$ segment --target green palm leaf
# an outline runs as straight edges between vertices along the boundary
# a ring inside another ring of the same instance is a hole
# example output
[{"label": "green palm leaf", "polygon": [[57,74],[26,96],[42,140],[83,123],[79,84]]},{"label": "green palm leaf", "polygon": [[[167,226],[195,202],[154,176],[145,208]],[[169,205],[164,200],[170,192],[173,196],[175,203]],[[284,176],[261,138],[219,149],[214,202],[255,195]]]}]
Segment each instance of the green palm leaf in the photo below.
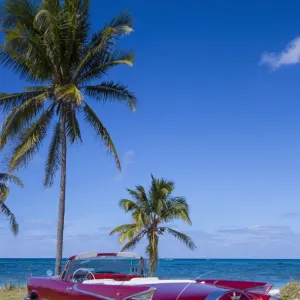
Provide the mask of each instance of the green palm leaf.
[{"label": "green palm leaf", "polygon": [[91,127],[95,130],[96,134],[96,136],[101,138],[103,142],[106,147],[113,155],[115,159],[116,164],[119,169],[121,168],[120,162],[116,149],[110,136],[108,132],[96,114],[90,107],[86,102],[85,105],[83,109],[85,115],[85,119],[87,123],[89,123]]},{"label": "green palm leaf", "polygon": [[7,94],[2,93],[0,96],[0,109],[4,112],[6,112],[23,104],[24,102],[37,97],[41,96],[43,94],[41,91],[37,90],[38,91],[30,91],[21,93]]},{"label": "green palm leaf", "polygon": [[134,248],[142,239],[145,236],[146,232],[144,231],[142,231],[137,234],[137,235],[130,239],[130,241],[125,244],[122,248],[121,251],[126,251]]},{"label": "green palm leaf", "polygon": [[17,177],[11,174],[5,173],[0,173],[0,182],[8,182],[13,183],[21,187],[23,187],[23,184],[21,180]]},{"label": "green palm leaf", "polygon": [[196,248],[195,244],[190,237],[183,233],[174,230],[168,227],[159,226],[178,219],[191,224],[189,213],[189,207],[184,197],[175,197],[171,196],[174,189],[174,182],[164,179],[157,179],[151,174],[151,183],[149,192],[147,194],[143,186],[138,185],[135,190],[127,189],[133,200],[129,199],[123,199],[119,202],[119,206],[127,213],[131,213],[132,223],[119,226],[112,231],[111,234],[118,233],[120,242],[127,242],[123,249],[124,251],[132,248],[144,238],[148,239],[148,244],[146,250],[150,260],[150,270],[152,275],[157,266],[159,252],[158,247],[160,235],[170,234],[183,243],[192,250]]},{"label": "green palm leaf", "polygon": [[[84,115],[84,121],[96,131],[96,137],[101,139],[105,147],[114,157],[117,167],[121,168],[119,158],[113,142],[107,130],[97,115],[84,100],[84,96],[90,96],[100,101],[116,101],[124,103],[134,110],[136,103],[136,96],[124,85],[112,82],[101,81],[108,71],[118,65],[127,65],[132,66],[134,59],[134,53],[120,51],[117,46],[119,39],[133,30],[131,17],[126,11],[106,24],[104,28],[93,33],[89,18],[89,0],[4,0],[0,14],[0,30],[3,34],[3,43],[0,47],[0,64],[15,73],[20,77],[34,86],[25,87],[25,92],[9,94],[0,93],[0,110],[7,114],[0,132],[0,147],[9,146],[8,161],[10,171],[27,165],[31,159],[41,148],[49,131],[52,133],[45,166],[44,186],[49,187],[53,185],[55,175],[60,168],[61,174],[58,227],[56,275],[60,273],[62,256],[65,204],[67,164],[68,147],[78,141],[82,142],[80,123],[80,114]],[[141,223],[141,216],[134,216]],[[132,230],[127,235],[132,236]]]},{"label": "green palm leaf", "polygon": [[48,157],[46,163],[45,170],[45,174],[44,185],[47,187],[51,187],[53,184],[56,172],[57,172],[61,165],[61,151],[62,143],[61,130],[61,126],[60,122],[57,122],[54,128],[54,130],[52,140],[49,148]]},{"label": "green palm leaf", "polygon": [[0,213],[4,214],[9,220],[10,224],[11,230],[14,234],[15,235],[17,235],[19,231],[19,226],[16,220],[15,216],[9,209],[2,200],[1,202],[0,200]]},{"label": "green palm leaf", "polygon": [[0,147],[2,150],[7,142],[7,139],[14,139],[19,133],[21,131],[30,123],[30,121],[40,113],[44,106],[44,102],[47,98],[45,92],[33,98],[28,100],[21,105],[11,110],[4,121],[0,135]]},{"label": "green palm leaf", "polygon": [[160,227],[159,230],[160,231],[163,233],[166,232],[170,234],[177,239],[183,243],[189,248],[192,250],[196,249],[196,245],[195,244],[191,238],[185,234],[172,229],[167,227]]},{"label": "green palm leaf", "polygon": [[4,202],[7,198],[9,193],[9,189],[7,185],[3,183],[0,183],[0,201]]},{"label": "green palm leaf", "polygon": [[17,224],[15,216],[9,209],[6,205],[5,202],[8,196],[9,192],[9,187],[8,189],[7,183],[13,183],[23,188],[23,184],[19,178],[11,174],[5,173],[0,173],[0,214],[2,214],[8,218],[10,223],[11,231],[16,235],[18,234],[19,228],[18,224]]},{"label": "green palm leaf", "polygon": [[110,53],[115,44],[116,39],[130,33],[133,29],[131,16],[127,12],[123,12],[118,16],[110,21],[104,28],[97,33],[93,35],[91,42],[87,45],[85,49],[84,54],[77,68],[74,73],[74,81],[77,81],[78,78],[82,76],[83,73],[90,69],[95,64],[95,59],[99,59],[98,55],[100,52],[100,56],[104,53]]},{"label": "green palm leaf", "polygon": [[135,111],[136,105],[136,98],[134,94],[129,91],[128,90],[126,86],[118,84],[119,83],[115,83],[111,82],[104,82],[98,85],[92,86],[87,86],[83,87],[84,90],[86,95],[92,98],[94,98],[101,101],[107,101],[109,98],[112,102],[117,100],[127,105],[134,111]]},{"label": "green palm leaf", "polygon": [[192,223],[189,216],[189,207],[185,198],[183,197],[172,197],[167,200],[166,201],[161,213],[160,217],[164,222],[168,222],[168,220],[180,219],[187,223],[191,226]]},{"label": "green palm leaf", "polygon": [[77,141],[82,142],[82,140],[79,123],[76,116],[76,111],[71,104],[70,106],[69,104],[69,109],[67,109],[66,114],[66,127],[67,135],[71,144],[72,144]]},{"label": "green palm leaf", "polygon": [[118,233],[126,231],[135,227],[135,224],[123,224],[125,225],[121,225],[113,229],[110,233],[110,235],[115,234],[113,233]]},{"label": "green palm leaf", "polygon": [[120,199],[119,206],[125,210],[125,212],[128,212],[136,210],[140,210],[141,208],[138,204],[131,200],[127,199],[122,199],[121,201]]},{"label": "green palm leaf", "polygon": [[25,24],[26,25],[30,28],[32,25],[35,16],[38,10],[37,2],[29,0],[21,0],[23,1],[15,0],[5,0],[4,3],[3,8],[4,12],[2,17],[0,20],[0,24],[5,28],[9,28],[15,26],[19,23]]},{"label": "green palm leaf", "polygon": [[99,57],[99,59],[95,61],[91,67],[79,77],[74,80],[81,84],[86,83],[88,83],[95,79],[99,78],[106,74],[109,69],[115,66],[124,64],[129,66],[133,66],[134,61],[135,57],[134,53],[131,52],[123,54],[118,51],[113,52],[112,54],[108,52],[104,57]]},{"label": "green palm leaf", "polygon": [[20,138],[20,142],[17,145],[13,150],[13,154],[10,161],[10,170],[13,171],[21,167],[22,166],[26,166],[32,157],[35,152],[39,149],[47,133],[47,129],[53,115],[54,109],[54,105],[52,105],[37,121],[32,124],[29,128],[25,129]]}]

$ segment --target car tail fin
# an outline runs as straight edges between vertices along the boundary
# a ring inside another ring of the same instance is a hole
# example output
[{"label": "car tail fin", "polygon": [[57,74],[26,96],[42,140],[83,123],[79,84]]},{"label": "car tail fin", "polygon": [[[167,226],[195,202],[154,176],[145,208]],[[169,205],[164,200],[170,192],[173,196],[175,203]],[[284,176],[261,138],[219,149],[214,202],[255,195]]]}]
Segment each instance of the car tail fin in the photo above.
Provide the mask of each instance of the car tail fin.
[{"label": "car tail fin", "polygon": [[271,290],[273,286],[274,285],[269,284],[265,284],[265,285],[256,286],[246,289],[245,288],[245,292],[249,292],[261,294],[268,294]]}]

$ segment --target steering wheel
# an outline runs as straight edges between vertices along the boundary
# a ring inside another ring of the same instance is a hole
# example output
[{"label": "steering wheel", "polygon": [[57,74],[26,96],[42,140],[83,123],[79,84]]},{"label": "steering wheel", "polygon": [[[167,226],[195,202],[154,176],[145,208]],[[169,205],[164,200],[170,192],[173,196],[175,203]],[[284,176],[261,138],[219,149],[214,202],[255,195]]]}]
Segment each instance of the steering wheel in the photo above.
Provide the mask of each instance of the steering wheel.
[{"label": "steering wheel", "polygon": [[[88,278],[90,274],[94,280],[96,279],[94,274],[88,269],[84,268],[78,268],[80,269],[75,270],[72,275],[72,281],[77,283],[81,283],[87,279],[88,279]],[[81,278],[75,279],[75,274],[79,271],[85,271],[87,272],[86,275]]]}]

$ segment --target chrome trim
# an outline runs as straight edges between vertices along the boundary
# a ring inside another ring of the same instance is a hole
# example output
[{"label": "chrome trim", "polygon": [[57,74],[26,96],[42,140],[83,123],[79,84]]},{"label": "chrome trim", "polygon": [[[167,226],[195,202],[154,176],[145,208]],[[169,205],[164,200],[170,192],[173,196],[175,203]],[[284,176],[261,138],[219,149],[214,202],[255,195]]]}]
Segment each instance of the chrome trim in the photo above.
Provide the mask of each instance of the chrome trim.
[{"label": "chrome trim", "polygon": [[145,294],[146,293],[153,292],[151,291],[155,292],[157,289],[153,287],[148,288],[150,289],[137,293],[136,293],[126,297],[127,298],[123,298],[123,300],[128,300],[133,297]]},{"label": "chrome trim", "polygon": [[73,290],[86,295],[93,296],[93,297],[105,300],[116,300],[116,298],[112,298],[97,294],[86,291],[79,289],[77,284],[75,284],[73,288]]},{"label": "chrome trim", "polygon": [[205,300],[217,300],[221,299],[221,297],[229,293],[234,293],[234,292],[242,294],[242,295],[247,297],[250,300],[252,299],[242,291],[240,290],[217,290],[206,297]]},{"label": "chrome trim", "polygon": [[[64,280],[67,274],[67,272],[69,268],[70,264],[70,260],[68,260],[63,270],[59,276],[59,280]],[[64,277],[62,276],[65,275]]]}]

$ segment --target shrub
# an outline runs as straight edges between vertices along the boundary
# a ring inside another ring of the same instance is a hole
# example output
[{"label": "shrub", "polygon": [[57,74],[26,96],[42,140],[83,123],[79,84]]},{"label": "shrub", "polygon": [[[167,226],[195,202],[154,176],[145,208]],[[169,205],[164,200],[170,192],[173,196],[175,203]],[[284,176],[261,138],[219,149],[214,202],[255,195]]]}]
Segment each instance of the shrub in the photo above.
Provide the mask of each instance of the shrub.
[{"label": "shrub", "polygon": [[291,282],[284,286],[280,291],[281,299],[284,300],[300,300],[300,282]]},{"label": "shrub", "polygon": [[20,300],[24,298],[24,297],[27,293],[27,288],[17,287],[7,286],[9,287],[1,287],[0,290],[0,300]]}]

